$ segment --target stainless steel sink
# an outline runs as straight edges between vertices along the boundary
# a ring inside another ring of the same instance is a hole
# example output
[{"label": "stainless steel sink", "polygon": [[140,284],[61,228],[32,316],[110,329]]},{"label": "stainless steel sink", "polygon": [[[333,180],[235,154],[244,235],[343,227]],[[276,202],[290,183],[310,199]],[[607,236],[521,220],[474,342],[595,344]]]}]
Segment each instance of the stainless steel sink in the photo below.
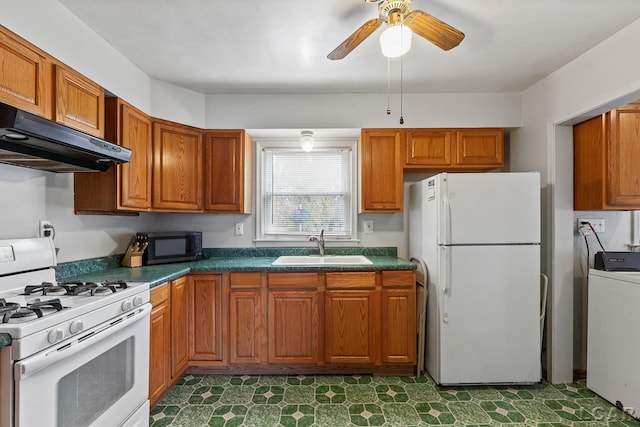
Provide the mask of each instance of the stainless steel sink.
[{"label": "stainless steel sink", "polygon": [[270,265],[277,266],[308,266],[331,265],[369,265],[373,264],[368,258],[362,255],[326,255],[324,256],[312,255],[306,256],[280,256]]}]

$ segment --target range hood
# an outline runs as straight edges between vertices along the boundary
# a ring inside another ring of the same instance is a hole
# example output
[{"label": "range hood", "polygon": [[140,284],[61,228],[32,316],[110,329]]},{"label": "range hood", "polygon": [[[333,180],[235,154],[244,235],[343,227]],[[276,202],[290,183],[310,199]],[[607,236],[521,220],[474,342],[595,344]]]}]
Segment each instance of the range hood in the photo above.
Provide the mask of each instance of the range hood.
[{"label": "range hood", "polygon": [[129,161],[131,156],[131,150],[125,148],[27,112],[0,102],[0,163],[3,163],[53,172],[94,172],[105,171],[112,165],[116,163],[125,163]]}]

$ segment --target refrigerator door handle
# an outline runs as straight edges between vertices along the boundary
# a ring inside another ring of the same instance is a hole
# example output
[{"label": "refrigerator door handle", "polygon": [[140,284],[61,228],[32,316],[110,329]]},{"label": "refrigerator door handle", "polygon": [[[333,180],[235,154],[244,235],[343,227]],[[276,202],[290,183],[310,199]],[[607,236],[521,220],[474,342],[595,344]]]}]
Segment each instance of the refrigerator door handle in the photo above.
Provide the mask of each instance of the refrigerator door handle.
[{"label": "refrigerator door handle", "polygon": [[443,322],[447,324],[449,320],[448,305],[448,299],[451,294],[451,278],[452,274],[451,267],[451,252],[450,248],[444,246],[440,248],[443,252],[443,257],[445,261],[445,269],[443,269],[444,275],[443,280],[444,284],[442,302],[442,310]]},{"label": "refrigerator door handle", "polygon": [[451,230],[452,216],[451,205],[450,200],[448,196],[445,191],[443,196],[442,203],[443,214],[442,216],[443,220],[442,229],[443,234],[442,239],[442,244],[451,244]]}]

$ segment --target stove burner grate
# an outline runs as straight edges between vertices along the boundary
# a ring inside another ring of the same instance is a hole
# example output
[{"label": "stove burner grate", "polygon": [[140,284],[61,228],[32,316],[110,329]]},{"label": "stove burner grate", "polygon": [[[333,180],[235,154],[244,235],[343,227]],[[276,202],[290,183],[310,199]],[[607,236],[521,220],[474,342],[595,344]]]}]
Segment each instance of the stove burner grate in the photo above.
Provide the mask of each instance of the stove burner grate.
[{"label": "stove burner grate", "polygon": [[17,303],[9,302],[2,298],[0,298],[0,323],[21,323],[42,317],[46,314],[44,313],[62,311],[65,307],[62,306],[60,299],[54,299],[42,301],[38,298],[28,302],[26,306],[21,306]]}]

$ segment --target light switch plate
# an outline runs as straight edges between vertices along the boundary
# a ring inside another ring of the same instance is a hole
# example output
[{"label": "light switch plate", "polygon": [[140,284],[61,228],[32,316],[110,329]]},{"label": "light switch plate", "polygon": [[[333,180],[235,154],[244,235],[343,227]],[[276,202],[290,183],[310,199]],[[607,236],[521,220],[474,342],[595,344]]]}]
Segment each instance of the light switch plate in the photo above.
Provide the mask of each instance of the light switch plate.
[{"label": "light switch plate", "polygon": [[373,220],[365,220],[363,221],[364,229],[364,233],[367,234],[373,233]]},{"label": "light switch plate", "polygon": [[235,226],[235,235],[243,235],[244,233],[243,227],[243,223],[236,223]]}]

